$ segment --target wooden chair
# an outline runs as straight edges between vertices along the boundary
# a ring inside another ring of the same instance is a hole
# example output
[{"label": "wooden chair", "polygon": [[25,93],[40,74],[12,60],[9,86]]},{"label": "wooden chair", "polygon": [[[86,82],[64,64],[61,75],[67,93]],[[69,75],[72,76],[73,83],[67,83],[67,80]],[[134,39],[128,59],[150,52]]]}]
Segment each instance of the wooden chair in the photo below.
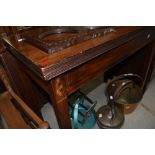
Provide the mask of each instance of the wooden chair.
[{"label": "wooden chair", "polygon": [[[8,128],[19,129],[32,128],[36,128],[45,129],[49,128],[49,126],[48,122],[44,121],[35,114],[33,110],[31,110],[28,106],[12,89],[6,74],[1,64],[0,66],[0,79],[3,83],[5,86],[7,91],[4,92],[0,94],[0,113],[1,115],[4,119],[6,123]],[[4,125],[3,126],[1,123],[0,128],[3,128]]]}]

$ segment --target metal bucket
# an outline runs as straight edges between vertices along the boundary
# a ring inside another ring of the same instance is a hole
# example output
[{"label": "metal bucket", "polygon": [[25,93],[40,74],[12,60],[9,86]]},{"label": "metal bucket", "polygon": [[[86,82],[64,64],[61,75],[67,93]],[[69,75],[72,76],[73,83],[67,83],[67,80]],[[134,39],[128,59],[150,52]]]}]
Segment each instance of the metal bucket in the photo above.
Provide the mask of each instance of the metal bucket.
[{"label": "metal bucket", "polygon": [[130,73],[131,74],[126,74],[115,77],[108,83],[105,94],[109,99],[112,96],[117,104],[127,105],[130,104],[135,104],[139,102],[142,98],[142,93],[143,95],[142,88],[142,79],[139,75]]},{"label": "metal bucket", "polygon": [[125,108],[130,105],[135,105],[141,100],[142,96],[142,79],[139,75],[130,73],[131,74],[126,74],[115,77],[108,83],[106,88],[105,92],[108,102],[108,104],[99,108],[99,109],[97,112],[97,122],[100,128],[120,128],[122,125],[124,121],[124,108]]}]

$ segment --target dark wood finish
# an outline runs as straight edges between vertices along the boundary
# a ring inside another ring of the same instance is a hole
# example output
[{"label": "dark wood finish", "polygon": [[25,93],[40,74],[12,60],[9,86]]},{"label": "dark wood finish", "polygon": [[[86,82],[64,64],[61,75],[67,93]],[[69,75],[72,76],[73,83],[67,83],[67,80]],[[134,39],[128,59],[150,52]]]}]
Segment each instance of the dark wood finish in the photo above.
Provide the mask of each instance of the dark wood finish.
[{"label": "dark wood finish", "polygon": [[15,60],[14,56],[13,56],[8,52],[6,51],[0,55],[2,63],[4,67],[11,82],[12,86],[15,91],[32,109],[41,117],[42,117],[40,110],[43,105],[47,102],[47,100],[30,79],[26,76],[25,72],[21,69],[20,68],[19,64],[18,66],[18,61]]},{"label": "dark wood finish", "polygon": [[[56,52],[52,54],[48,54],[37,48],[23,41],[24,42],[18,42],[14,40],[14,38],[4,38],[4,40],[5,44],[9,51],[18,58],[27,66],[32,70],[39,76],[45,80],[49,80],[67,71],[93,59],[94,58],[101,55],[106,52],[127,42],[138,36],[143,35],[142,37],[147,37],[146,35],[150,33],[153,33],[148,29],[144,29],[136,27],[121,27],[123,28],[118,28],[118,30],[117,31],[106,35],[106,38],[105,36],[94,39],[89,40],[70,47],[63,50],[59,52]],[[11,39],[11,43],[9,40]],[[152,35],[151,38],[149,39],[152,39]],[[141,31],[139,30],[142,29]]]},{"label": "dark wood finish", "polygon": [[[8,128],[15,129],[20,129],[37,128],[45,129],[49,128],[49,127],[48,123],[42,120],[26,105],[14,92],[13,97],[14,99],[15,97],[17,101],[18,99],[18,106],[20,106],[20,110],[15,107],[13,102],[12,101],[9,93],[7,92],[3,92],[5,93],[0,94],[0,112],[4,118],[8,126]],[[27,121],[25,121],[25,117],[28,117]],[[31,124],[32,122],[36,125],[35,126]],[[24,119],[23,117],[24,114]]]},{"label": "dark wood finish", "polygon": [[[155,37],[155,31],[154,27],[118,27],[116,32],[111,33],[104,36],[86,41],[70,47],[58,52],[52,54],[48,54],[41,50],[25,42],[17,42],[12,38],[5,38],[3,40],[8,51],[17,58],[16,61],[20,64],[20,68],[33,80],[48,93],[53,104],[56,114],[60,128],[69,128],[71,127],[70,123],[69,112],[67,97],[70,94],[74,92],[87,82],[95,78],[100,74],[102,74],[122,62],[128,61],[129,58],[136,57],[128,64],[127,62],[124,66],[124,69],[131,68],[130,72],[134,72],[133,63],[137,66],[142,66],[144,62],[147,67],[139,72],[139,75],[143,76],[143,84],[146,85],[148,75],[151,73],[151,63],[154,52],[154,48],[153,44]],[[137,63],[140,57],[141,57],[140,63]],[[142,52],[146,50],[150,52]],[[119,72],[123,71],[123,67]],[[139,54],[140,56],[135,56]]]},{"label": "dark wood finish", "polygon": [[103,36],[114,31],[115,31],[115,27],[104,27],[106,26],[94,27],[85,26],[77,27],[78,26],[67,27],[61,26],[63,27],[46,27],[43,29],[41,28],[34,31],[31,31],[26,33],[22,35],[23,39],[27,42],[50,54],[55,52],[60,51],[68,47],[70,47],[84,41],[96,38],[100,36]]},{"label": "dark wood finish", "polygon": [[4,50],[4,46],[0,37],[0,53],[4,52],[5,48]]},{"label": "dark wood finish", "polygon": [[0,95],[0,112],[5,120],[7,124],[8,128],[17,129],[17,128],[20,129],[24,129],[28,128],[26,129],[30,128],[25,122],[24,120],[18,111],[13,105],[10,99],[8,99],[8,93],[4,93]]},{"label": "dark wood finish", "polygon": [[106,72],[105,73],[105,80],[114,76],[116,76],[127,73],[134,73],[140,75],[143,79],[143,86],[142,84],[143,92],[144,92],[146,88],[148,82],[149,82],[154,65],[153,63],[155,55],[155,43],[153,42],[146,46],[145,46],[142,48],[136,53],[123,61],[117,65],[116,65],[110,69]]},{"label": "dark wood finish", "polygon": [[66,85],[64,77],[62,76],[63,77],[58,77],[51,80],[49,84],[50,89],[49,93],[50,93],[51,100],[53,104],[53,108],[54,107],[58,122],[59,122],[59,127],[62,128],[71,128],[69,112],[69,109],[67,97]]},{"label": "dark wood finish", "polygon": [[[0,26],[0,54],[4,52],[5,50],[5,48],[2,41],[1,37],[5,35],[10,34],[11,29],[9,28],[11,27]],[[2,82],[3,81],[0,81],[0,85],[1,85],[0,89],[0,93],[4,92],[6,90]]]},{"label": "dark wood finish", "polygon": [[50,96],[51,102],[55,110],[55,113],[57,117],[60,129],[61,128],[71,128],[69,112],[68,99],[67,101],[68,93],[66,89],[67,88],[66,83],[66,79],[62,76],[52,79],[50,82],[44,81],[40,78],[37,76],[35,76],[35,74],[29,70],[24,66],[22,65],[23,68],[22,68],[28,75],[28,76],[32,79],[45,90],[48,95]]},{"label": "dark wood finish", "polygon": [[[0,64],[0,78],[3,82],[7,90],[7,91],[1,94],[0,95],[0,112],[3,116],[6,121],[9,128],[27,128],[31,127],[36,128],[44,128],[42,129],[49,128],[49,127],[48,123],[40,119],[29,107],[12,89],[7,76],[2,66]],[[23,115],[27,120],[27,124],[24,120],[22,116]],[[18,108],[18,110],[15,108],[14,103]],[[12,101],[15,101],[15,104],[14,102]]]},{"label": "dark wood finish", "polygon": [[9,35],[13,33],[12,31],[12,27],[10,26],[0,26],[0,35],[7,34],[5,35]]},{"label": "dark wood finish", "polygon": [[[38,86],[27,77],[22,69],[20,69],[20,66],[13,56],[5,49],[4,44],[3,45],[1,38],[0,41],[0,56],[1,62],[6,70],[10,81],[11,81],[11,84],[14,90],[24,101],[28,103],[31,108],[41,117],[42,117],[40,110],[43,105],[49,100],[47,96]],[[1,28],[0,26],[0,31],[1,37],[8,36],[12,36],[16,42],[21,37],[20,35],[28,30],[30,30],[34,28],[35,27],[31,27],[19,26],[20,27],[14,26],[2,26]],[[2,82],[0,82],[1,83],[1,87],[0,91],[3,92],[5,91],[5,87],[4,87]]]},{"label": "dark wood finish", "polygon": [[36,27],[30,26],[0,26],[0,35],[2,36],[6,35],[4,36],[12,36],[16,39],[14,40],[17,40],[21,38],[21,34],[25,32],[34,28]]},{"label": "dark wood finish", "polygon": [[[80,88],[81,84],[83,84],[96,77],[93,75],[97,75],[96,76],[103,73],[103,71],[107,71],[108,70],[114,66],[118,64],[124,60],[129,57],[147,44],[146,37],[142,36],[140,36],[125,44],[116,48],[89,62],[84,65],[80,66],[73,70],[71,70],[67,76],[68,90],[71,93],[75,91],[75,89]],[[131,67],[132,68],[128,67],[132,70],[134,69]],[[81,76],[75,76],[77,75],[83,75]],[[88,68],[90,68],[89,72],[88,69]],[[115,70],[116,72],[118,71],[116,70]],[[75,78],[70,78],[73,77]],[[97,67],[94,67],[95,66]],[[83,78],[84,77],[86,78]]]}]

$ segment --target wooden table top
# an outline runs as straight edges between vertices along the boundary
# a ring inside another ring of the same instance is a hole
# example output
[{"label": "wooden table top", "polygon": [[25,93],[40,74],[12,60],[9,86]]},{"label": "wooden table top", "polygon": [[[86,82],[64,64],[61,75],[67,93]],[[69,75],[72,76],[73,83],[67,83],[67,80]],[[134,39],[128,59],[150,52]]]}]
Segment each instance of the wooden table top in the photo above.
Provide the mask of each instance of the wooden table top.
[{"label": "wooden table top", "polygon": [[13,55],[14,55],[20,60],[28,67],[39,76],[43,79],[45,80],[49,80],[63,73],[72,69],[101,55],[106,52],[127,42],[135,37],[145,29],[148,27],[116,27],[116,28],[115,32],[110,33],[100,37],[86,41],[80,43],[51,54],[46,53],[38,48],[24,41],[19,42],[15,41],[12,37],[7,37],[3,38],[3,40],[6,46]]}]

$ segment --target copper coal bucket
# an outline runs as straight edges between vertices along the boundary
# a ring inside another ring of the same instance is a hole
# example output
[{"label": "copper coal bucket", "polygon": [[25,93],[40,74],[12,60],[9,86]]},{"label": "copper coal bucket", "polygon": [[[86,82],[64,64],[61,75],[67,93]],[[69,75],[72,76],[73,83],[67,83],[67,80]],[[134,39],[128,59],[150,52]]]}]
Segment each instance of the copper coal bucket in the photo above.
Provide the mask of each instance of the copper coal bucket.
[{"label": "copper coal bucket", "polygon": [[124,113],[128,113],[133,111],[137,106],[138,105],[137,103],[141,100],[142,96],[142,79],[139,75],[130,73],[131,74],[126,74],[115,77],[108,83],[106,90],[106,96],[110,96],[115,94],[115,101],[118,106],[122,109]]},{"label": "copper coal bucket", "polygon": [[[108,100],[108,104],[105,106],[103,106],[98,110],[97,115],[97,119],[98,125],[102,128],[120,128],[122,125],[124,121],[124,114],[123,114],[125,106],[134,105],[138,103],[141,100],[143,92],[142,91],[142,79],[139,75],[130,73],[129,74],[125,74],[115,77],[109,82],[108,83],[105,92],[105,94]],[[120,108],[121,106],[121,110]]]}]

